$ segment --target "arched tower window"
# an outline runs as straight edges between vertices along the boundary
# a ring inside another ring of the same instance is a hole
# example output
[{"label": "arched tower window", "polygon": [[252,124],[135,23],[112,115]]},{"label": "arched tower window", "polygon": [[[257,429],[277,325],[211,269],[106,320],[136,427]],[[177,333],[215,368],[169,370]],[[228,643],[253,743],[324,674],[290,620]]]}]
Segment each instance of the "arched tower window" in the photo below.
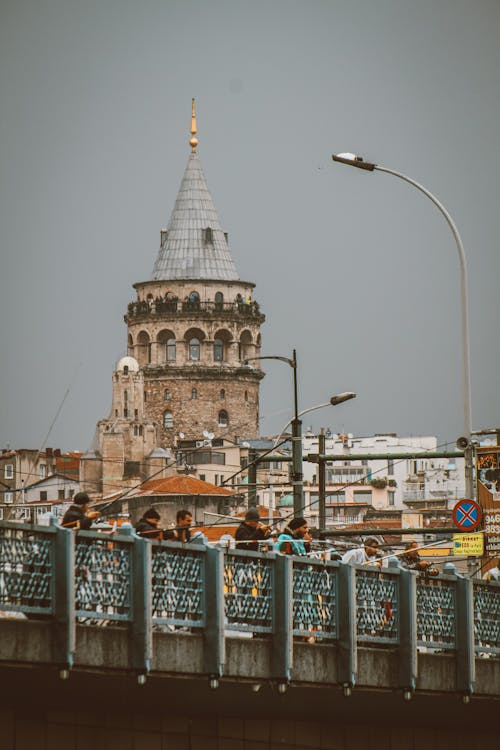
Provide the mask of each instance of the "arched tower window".
[{"label": "arched tower window", "polygon": [[163,415],[163,425],[165,429],[169,429],[173,428],[173,416],[172,412],[168,411],[165,411]]},{"label": "arched tower window", "polygon": [[217,337],[214,341],[214,361],[219,362],[224,361],[224,341]]},{"label": "arched tower window", "polygon": [[200,361],[200,354],[201,346],[199,338],[191,338],[189,342],[189,361]]},{"label": "arched tower window", "polygon": [[220,410],[218,416],[218,425],[221,427],[227,427],[229,424],[229,418],[228,414],[226,410]]},{"label": "arched tower window", "polygon": [[164,400],[170,400],[172,396],[171,395],[171,391],[168,387],[164,392]]},{"label": "arched tower window", "polygon": [[192,400],[196,400],[198,396],[197,390],[196,388],[192,388],[191,394],[191,398]]},{"label": "arched tower window", "polygon": [[139,334],[137,341],[138,347],[138,361],[141,366],[151,363],[151,343],[150,338],[147,332],[141,331]]},{"label": "arched tower window", "polygon": [[217,311],[221,311],[223,309],[223,305],[224,299],[223,295],[220,291],[215,294],[215,308]]},{"label": "arched tower window", "polygon": [[225,389],[221,389],[220,392],[220,400],[225,400],[226,394]]},{"label": "arched tower window", "polygon": [[171,338],[167,340],[166,349],[166,357],[167,361],[176,361],[176,342],[175,338]]}]

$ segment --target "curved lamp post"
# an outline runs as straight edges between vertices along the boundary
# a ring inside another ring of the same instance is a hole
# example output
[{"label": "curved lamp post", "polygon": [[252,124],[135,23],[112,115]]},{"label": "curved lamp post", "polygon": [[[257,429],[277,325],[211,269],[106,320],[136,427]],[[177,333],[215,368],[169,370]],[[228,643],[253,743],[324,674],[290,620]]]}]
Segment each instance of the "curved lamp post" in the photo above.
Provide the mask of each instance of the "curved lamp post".
[{"label": "curved lamp post", "polygon": [[329,401],[298,412],[297,375],[297,359],[296,352],[294,348],[292,358],[276,355],[258,356],[244,359],[244,366],[252,361],[269,360],[276,360],[288,364],[293,370],[294,417],[286,423],[275,442],[275,447],[281,438],[282,434],[291,423],[292,427],[292,479],[294,510],[294,516],[300,516],[303,511],[303,478],[302,463],[303,459],[302,448],[302,425],[301,416],[311,411],[331,405],[336,405],[356,396],[356,393],[348,392],[332,396]]},{"label": "curved lamp post", "polygon": [[[459,232],[450,214],[440,201],[426,188],[411,178],[397,171],[366,161],[361,157],[351,153],[332,154],[333,161],[341,163],[367,171],[381,171],[395,176],[414,186],[431,200],[441,212],[448,224],[455,240],[459,257],[461,284],[461,326],[463,369],[463,397],[464,419],[464,436],[470,446],[472,428],[471,423],[471,395],[470,372],[469,326],[468,317],[467,272],[465,252]],[[469,447],[465,452],[465,488],[467,497],[473,498],[473,478],[472,455]]]}]

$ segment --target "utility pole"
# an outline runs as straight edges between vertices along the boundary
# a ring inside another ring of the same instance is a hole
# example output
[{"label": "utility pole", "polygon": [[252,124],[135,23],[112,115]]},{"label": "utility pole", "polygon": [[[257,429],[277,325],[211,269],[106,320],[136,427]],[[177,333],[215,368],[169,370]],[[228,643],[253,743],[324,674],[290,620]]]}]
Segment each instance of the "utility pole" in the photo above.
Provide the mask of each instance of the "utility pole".
[{"label": "utility pole", "polygon": [[[326,529],[326,509],[325,505],[326,497],[326,474],[325,461],[320,459],[318,462],[318,492],[319,514],[319,529]],[[321,428],[318,438],[318,452],[320,457],[325,454],[325,437],[324,428]]]}]

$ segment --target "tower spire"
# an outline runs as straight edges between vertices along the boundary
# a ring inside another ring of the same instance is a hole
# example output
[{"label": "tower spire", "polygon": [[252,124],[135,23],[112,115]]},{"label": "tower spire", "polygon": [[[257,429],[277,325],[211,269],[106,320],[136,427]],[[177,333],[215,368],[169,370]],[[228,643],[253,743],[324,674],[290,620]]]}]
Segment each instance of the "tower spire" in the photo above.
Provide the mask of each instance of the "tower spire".
[{"label": "tower spire", "polygon": [[190,130],[191,134],[191,138],[189,142],[190,143],[192,152],[194,153],[196,152],[196,148],[198,144],[198,140],[196,137],[197,130],[197,126],[195,108],[195,100],[193,97],[192,101],[192,105],[191,128]]}]

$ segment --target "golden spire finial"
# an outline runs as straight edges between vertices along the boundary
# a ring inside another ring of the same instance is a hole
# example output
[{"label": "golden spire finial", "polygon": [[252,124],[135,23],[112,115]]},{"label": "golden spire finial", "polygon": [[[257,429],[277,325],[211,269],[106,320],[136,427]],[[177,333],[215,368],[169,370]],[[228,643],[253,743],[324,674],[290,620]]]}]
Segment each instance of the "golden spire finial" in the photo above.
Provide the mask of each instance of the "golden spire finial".
[{"label": "golden spire finial", "polygon": [[195,100],[193,97],[192,102],[192,106],[191,129],[191,138],[189,142],[193,153],[196,152],[196,148],[198,144],[198,141],[196,137],[197,129],[196,117],[195,108]]}]

